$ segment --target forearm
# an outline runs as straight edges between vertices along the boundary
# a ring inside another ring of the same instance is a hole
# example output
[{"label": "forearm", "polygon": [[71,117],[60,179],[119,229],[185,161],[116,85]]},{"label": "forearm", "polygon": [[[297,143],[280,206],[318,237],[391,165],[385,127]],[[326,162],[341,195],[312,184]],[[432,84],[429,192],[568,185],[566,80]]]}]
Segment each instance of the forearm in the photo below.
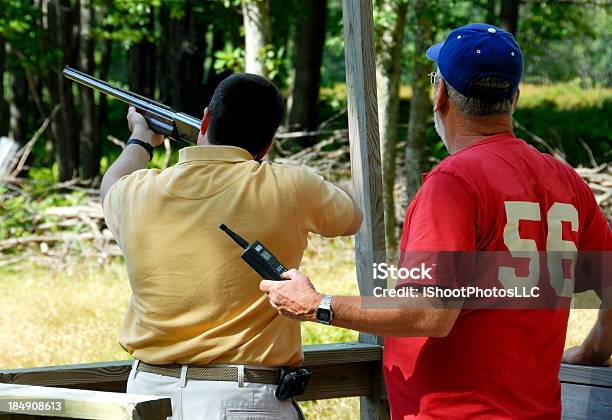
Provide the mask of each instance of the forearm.
[{"label": "forearm", "polygon": [[144,148],[138,145],[132,144],[126,147],[117,159],[106,172],[102,180],[100,192],[102,202],[106,194],[117,180],[124,176],[146,167],[149,161],[149,154]]},{"label": "forearm", "polygon": [[[332,325],[383,336],[400,336],[409,337],[414,336],[445,337],[450,331],[461,309],[440,309],[441,305],[434,305],[431,301],[421,297],[409,298],[370,298],[334,296],[332,301],[333,315]],[[390,309],[378,309],[386,306]]]},{"label": "forearm", "polygon": [[595,325],[590,332],[582,345],[582,350],[586,359],[592,361],[593,364],[604,364],[609,360],[612,355],[612,309],[601,309],[599,312],[598,319]]}]

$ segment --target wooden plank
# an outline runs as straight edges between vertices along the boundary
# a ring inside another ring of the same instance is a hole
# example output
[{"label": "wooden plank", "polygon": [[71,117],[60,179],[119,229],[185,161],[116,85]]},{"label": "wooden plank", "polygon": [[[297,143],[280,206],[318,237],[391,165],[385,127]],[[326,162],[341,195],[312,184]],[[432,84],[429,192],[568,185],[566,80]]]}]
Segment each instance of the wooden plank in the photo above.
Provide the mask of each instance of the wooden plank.
[{"label": "wooden plank", "polygon": [[608,419],[612,418],[612,389],[608,388],[575,384],[562,383],[562,419],[570,420],[579,420]]},{"label": "wooden plank", "polygon": [[[372,0],[342,0],[343,12],[348,120],[352,177],[356,202],[364,212],[363,224],[356,237],[356,268],[359,287],[361,296],[372,295],[375,286],[387,286],[386,281],[373,279],[372,264],[386,262],[385,249],[383,200],[376,90],[374,34]],[[361,419],[389,419],[388,405],[379,398],[379,383],[383,373],[379,367],[372,370],[373,396],[361,398]],[[359,341],[374,344],[383,344],[382,338],[367,334],[359,334]]]},{"label": "wooden plank", "polygon": [[131,367],[133,361],[120,361],[73,365],[18,369],[13,369],[0,371],[0,383],[7,383],[74,388],[98,390],[99,391],[125,392],[127,381]]},{"label": "wooden plank", "polygon": [[374,362],[356,363],[332,364],[327,366],[319,365],[310,368],[313,374],[305,393],[297,399],[301,401],[362,396],[367,396],[372,395],[373,389],[373,383],[370,365]]},{"label": "wooden plank", "polygon": [[561,382],[604,387],[608,387],[612,388],[612,369],[607,367],[586,366],[562,364],[560,369],[559,378]]},{"label": "wooden plank", "polygon": [[[172,415],[170,398],[148,395],[140,395],[59,388],[8,384],[0,384],[0,400],[6,401],[45,400],[63,400],[63,411],[47,412],[43,414],[51,417],[60,416],[64,418],[112,420],[145,419],[160,420]],[[29,411],[19,409],[11,413],[29,414]]]},{"label": "wooden plank", "polygon": [[343,343],[338,343],[319,345],[314,345],[304,346],[304,353],[305,357],[304,366],[326,365],[337,363],[371,362],[376,361],[380,362],[382,359],[382,346],[365,343],[355,342],[347,342]]}]

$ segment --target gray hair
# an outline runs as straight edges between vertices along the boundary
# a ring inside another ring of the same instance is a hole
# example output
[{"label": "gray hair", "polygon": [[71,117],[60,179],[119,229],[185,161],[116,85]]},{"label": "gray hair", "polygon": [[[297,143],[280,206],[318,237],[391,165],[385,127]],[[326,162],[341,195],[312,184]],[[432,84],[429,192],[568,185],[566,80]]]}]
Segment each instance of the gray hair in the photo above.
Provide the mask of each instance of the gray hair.
[{"label": "gray hair", "polygon": [[[463,116],[471,118],[487,117],[491,116],[512,114],[513,110],[514,98],[507,99],[496,102],[490,102],[468,97],[460,93],[447,82],[445,81],[446,88],[449,98]],[[493,89],[498,88],[507,88],[510,82],[501,78],[491,77],[486,77],[475,82],[481,87]],[[437,75],[439,79],[444,80],[438,68]]]}]

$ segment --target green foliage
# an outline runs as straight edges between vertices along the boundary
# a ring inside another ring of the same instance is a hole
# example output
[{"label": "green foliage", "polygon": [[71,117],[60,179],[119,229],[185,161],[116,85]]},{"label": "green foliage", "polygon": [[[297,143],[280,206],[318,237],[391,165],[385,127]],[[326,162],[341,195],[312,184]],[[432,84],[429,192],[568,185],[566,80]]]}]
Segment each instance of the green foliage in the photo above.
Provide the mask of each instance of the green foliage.
[{"label": "green foliage", "polygon": [[[48,182],[33,182],[26,185],[22,194],[10,196],[7,187],[0,185],[0,197],[4,197],[0,202],[0,240],[32,235],[36,235],[40,226],[47,224],[46,232],[59,232],[58,224],[63,217],[46,214],[45,209],[61,206],[72,206],[80,204],[84,201],[85,195],[81,192],[73,192],[69,194],[54,193],[52,184]],[[71,231],[70,227],[68,230],[62,228],[62,232]],[[48,179],[48,173],[41,176]]]},{"label": "green foliage", "polygon": [[[588,154],[583,143],[591,150],[597,163],[610,162],[612,158],[611,149],[612,141],[609,119],[601,117],[607,115],[612,115],[612,89],[582,89],[577,81],[569,83],[549,85],[536,88],[531,86],[524,86],[518,108],[515,113],[515,119],[533,133],[541,137],[554,148],[561,150],[570,164],[575,165],[582,164],[590,166]],[[518,135],[529,141],[531,136],[527,133],[517,130]],[[541,145],[533,144],[537,147],[541,149]]]},{"label": "green foliage", "polygon": [[215,54],[214,69],[220,72],[226,70],[228,70],[234,73],[244,71],[245,61],[244,56],[245,52],[243,47],[235,47],[230,44],[226,44],[223,50],[216,51]]},{"label": "green foliage", "polygon": [[14,0],[3,0],[0,10],[0,35],[9,45],[14,59],[8,61],[9,67],[17,65],[42,71],[47,68],[59,65],[61,55],[59,50],[52,48],[51,43],[47,42],[49,35],[42,29],[42,13],[39,7],[35,6],[33,2]]},{"label": "green foliage", "polygon": [[[154,28],[149,28],[150,16],[157,12],[162,3],[162,0],[152,0],[148,2],[144,2],[136,0],[123,0],[118,2],[112,2],[109,9],[105,3],[96,4],[96,10],[97,14],[103,16],[99,22],[99,26],[94,29],[94,35],[101,38],[110,39],[120,42],[126,48],[130,45],[144,40],[155,42],[159,36],[159,31]],[[172,7],[171,12],[177,13],[177,9],[182,4],[178,2],[166,2]]]},{"label": "green foliage", "polygon": [[285,48],[283,47],[276,49],[272,45],[268,45],[265,49],[265,51],[261,51],[261,56],[264,61],[266,70],[268,71],[268,77],[272,80],[278,79],[279,75],[284,71],[286,72],[287,65],[286,61],[285,52]]}]

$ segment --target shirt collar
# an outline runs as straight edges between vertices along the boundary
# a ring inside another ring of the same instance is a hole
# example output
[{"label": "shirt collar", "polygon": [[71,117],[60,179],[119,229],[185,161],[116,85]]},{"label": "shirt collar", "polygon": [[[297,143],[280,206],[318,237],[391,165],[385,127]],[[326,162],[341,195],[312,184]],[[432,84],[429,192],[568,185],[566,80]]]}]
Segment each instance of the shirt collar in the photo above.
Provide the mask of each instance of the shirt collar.
[{"label": "shirt collar", "polygon": [[197,161],[212,161],[231,162],[233,163],[253,160],[253,156],[246,150],[238,147],[221,145],[207,145],[203,146],[196,146],[186,147],[179,150],[179,164]]}]

